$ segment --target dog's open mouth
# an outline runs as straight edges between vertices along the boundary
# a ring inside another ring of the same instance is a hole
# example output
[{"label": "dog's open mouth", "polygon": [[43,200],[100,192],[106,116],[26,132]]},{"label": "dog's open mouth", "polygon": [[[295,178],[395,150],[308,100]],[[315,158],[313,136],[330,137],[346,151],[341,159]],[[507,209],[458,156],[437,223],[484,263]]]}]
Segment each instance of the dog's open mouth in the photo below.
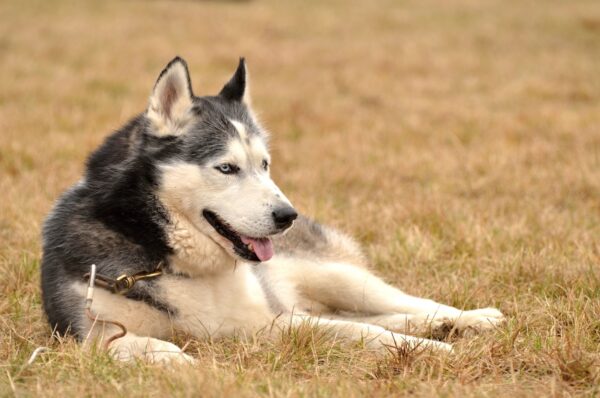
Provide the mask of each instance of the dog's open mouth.
[{"label": "dog's open mouth", "polygon": [[214,212],[205,209],[202,214],[212,227],[223,237],[230,241],[233,245],[235,253],[244,259],[255,262],[261,262],[270,260],[274,254],[272,242],[268,237],[258,238],[253,238],[242,235],[236,232]]}]

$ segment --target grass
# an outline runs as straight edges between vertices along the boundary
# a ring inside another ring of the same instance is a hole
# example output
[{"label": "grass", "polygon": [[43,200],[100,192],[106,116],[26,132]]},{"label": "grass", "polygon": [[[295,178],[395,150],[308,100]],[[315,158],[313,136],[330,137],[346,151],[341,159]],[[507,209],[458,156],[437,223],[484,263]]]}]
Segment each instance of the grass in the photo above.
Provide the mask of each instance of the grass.
[{"label": "grass", "polygon": [[[600,47],[600,7],[596,1],[449,1],[383,0],[379,2],[315,1],[156,1],[98,2],[57,0],[0,3],[0,132],[0,395],[26,396],[261,396],[496,396],[596,396],[600,394]],[[354,234],[364,245],[378,273],[407,291],[462,307],[497,306],[509,317],[506,325],[492,333],[456,341],[457,355],[447,357],[399,350],[378,358],[358,347],[337,347],[316,330],[286,331],[277,342],[190,342],[186,350],[199,359],[199,366],[174,371],[142,364],[127,366],[111,361],[104,352],[81,353],[72,339],[52,340],[41,311],[39,291],[40,225],[58,195],[81,176],[85,157],[112,130],[143,109],[158,71],[177,53],[188,59],[196,94],[215,93],[232,73],[239,55],[248,57],[254,103],[272,133],[275,179],[301,211]],[[24,365],[37,346],[50,347],[29,366]]]}]

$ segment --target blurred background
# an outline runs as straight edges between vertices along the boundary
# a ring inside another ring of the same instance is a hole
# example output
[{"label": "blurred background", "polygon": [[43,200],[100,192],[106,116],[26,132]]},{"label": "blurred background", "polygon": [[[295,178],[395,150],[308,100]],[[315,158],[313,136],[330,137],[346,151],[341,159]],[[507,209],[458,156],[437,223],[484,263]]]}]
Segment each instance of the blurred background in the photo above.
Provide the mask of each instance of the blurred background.
[{"label": "blurred background", "polygon": [[[22,330],[24,353],[48,334],[39,306],[38,279],[41,222],[60,193],[80,178],[87,155],[111,132],[145,109],[150,91],[162,67],[177,54],[188,60],[195,95],[216,94],[234,71],[239,55],[247,58],[254,107],[271,134],[274,178],[300,211],[350,232],[364,244],[376,270],[412,293],[425,295],[463,307],[496,305],[524,323],[541,325],[536,335],[544,342],[550,334],[546,326],[577,308],[589,322],[600,310],[583,304],[599,297],[600,227],[600,3],[595,0],[507,1],[503,0],[259,1],[1,1],[0,9],[0,266],[3,273],[1,311],[5,332]],[[597,324],[568,322],[584,353],[600,343]],[[14,346],[4,345],[5,359],[18,362]],[[591,386],[593,371],[582,379]],[[562,381],[560,371],[548,375]],[[539,297],[550,300],[540,308]]]}]

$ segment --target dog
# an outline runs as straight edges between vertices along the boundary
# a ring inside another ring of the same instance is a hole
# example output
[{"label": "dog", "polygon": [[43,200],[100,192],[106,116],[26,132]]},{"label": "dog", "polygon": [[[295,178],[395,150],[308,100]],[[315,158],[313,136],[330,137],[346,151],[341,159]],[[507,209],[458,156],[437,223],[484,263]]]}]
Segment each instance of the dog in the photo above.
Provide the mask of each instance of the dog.
[{"label": "dog", "polygon": [[[334,338],[377,348],[401,344],[451,351],[450,343],[413,336],[449,326],[456,330],[493,328],[505,319],[498,309],[488,308],[465,311],[427,299],[411,296],[388,284],[368,270],[368,262],[358,245],[350,237],[298,214],[288,199],[270,177],[271,160],[267,146],[268,136],[251,109],[246,64],[243,57],[229,81],[216,96],[194,96],[186,62],[177,56],[162,70],[153,88],[147,109],[111,135],[88,158],[84,177],[61,196],[43,227],[43,252],[41,280],[44,311],[55,334],[72,334],[85,345],[103,342],[115,358],[125,361],[140,359],[152,362],[191,362],[195,361],[169,340],[175,330],[199,338],[217,339],[232,336],[253,336],[262,331],[272,337],[274,329],[295,328],[304,323],[329,330]],[[92,300],[88,295],[89,278],[95,286]],[[93,263],[98,273],[89,275]]]}]

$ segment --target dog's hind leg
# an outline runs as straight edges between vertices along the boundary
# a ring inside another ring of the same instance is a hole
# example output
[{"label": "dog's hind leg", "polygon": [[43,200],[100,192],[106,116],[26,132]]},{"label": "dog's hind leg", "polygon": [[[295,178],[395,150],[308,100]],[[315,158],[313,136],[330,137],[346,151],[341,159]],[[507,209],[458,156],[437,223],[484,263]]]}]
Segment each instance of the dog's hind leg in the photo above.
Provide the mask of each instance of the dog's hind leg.
[{"label": "dog's hind leg", "polygon": [[417,328],[436,326],[445,323],[450,323],[458,329],[462,329],[471,327],[479,329],[491,328],[503,321],[503,316],[501,312],[493,308],[465,311],[427,299],[411,296],[388,284],[364,268],[345,263],[328,262],[324,263],[297,260],[293,271],[286,267],[291,274],[301,292],[310,300],[321,303],[334,310],[371,315],[394,314],[410,314],[409,324]]},{"label": "dog's hind leg", "polygon": [[306,325],[322,328],[329,332],[333,333],[336,338],[340,338],[347,341],[354,342],[363,341],[367,347],[377,349],[406,345],[413,348],[428,348],[448,352],[452,351],[452,346],[446,343],[392,332],[382,327],[370,324],[345,320],[340,320],[328,319],[304,315],[291,315],[287,322],[284,320],[284,324],[297,328]]},{"label": "dog's hind leg", "polygon": [[435,336],[444,336],[451,330],[452,326],[440,319],[426,319],[426,315],[420,314],[392,314],[370,315],[358,315],[350,313],[338,313],[334,314],[326,314],[321,316],[326,319],[357,322],[380,326],[387,330],[394,332],[413,334],[423,334],[428,333]]}]

